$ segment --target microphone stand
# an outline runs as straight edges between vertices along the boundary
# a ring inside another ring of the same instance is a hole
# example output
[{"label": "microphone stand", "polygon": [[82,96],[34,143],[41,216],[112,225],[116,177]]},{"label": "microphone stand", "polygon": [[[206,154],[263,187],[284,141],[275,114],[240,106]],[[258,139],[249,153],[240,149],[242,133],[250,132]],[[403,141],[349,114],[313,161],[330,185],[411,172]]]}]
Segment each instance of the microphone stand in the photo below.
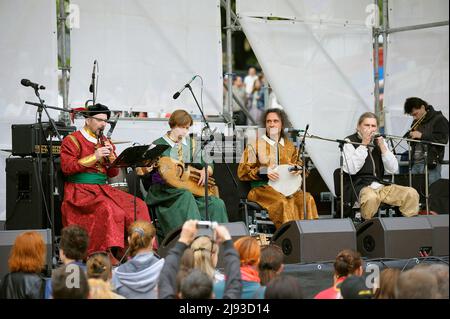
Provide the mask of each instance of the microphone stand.
[{"label": "microphone stand", "polygon": [[375,145],[371,144],[366,145],[362,143],[354,142],[349,141],[340,139],[330,139],[317,136],[313,135],[309,135],[308,138],[316,139],[326,141],[338,143],[338,144],[340,151],[340,204],[341,220],[345,217],[343,216],[344,212],[344,182],[343,184],[344,175],[343,166],[344,152],[343,150],[344,144],[363,145],[367,147],[375,147]]},{"label": "microphone stand", "polygon": [[[205,193],[204,191],[205,203],[205,219],[210,220],[209,214],[208,201],[209,194],[208,189],[208,164],[206,161],[206,152],[205,148],[207,144],[208,144],[212,141],[215,143],[213,135],[210,135],[207,139],[203,140],[203,131],[208,130],[210,133],[211,131],[209,124],[201,108],[191,87],[189,83],[184,86],[189,89],[195,101],[197,106],[200,111],[204,125],[202,129],[202,133],[200,137],[201,144],[199,148],[194,155],[193,158],[197,157],[198,152],[201,152],[201,159],[205,158],[205,181],[204,185]],[[236,188],[238,188],[238,184],[234,177],[228,164],[224,161],[226,168],[232,179],[234,183]]]},{"label": "microphone stand", "polygon": [[[298,150],[299,153],[301,152],[301,155],[303,166],[302,174],[303,202],[304,218],[306,219],[307,214],[306,195],[306,169],[307,165],[305,155],[305,140],[307,132],[309,125],[307,125],[302,138],[301,144]],[[298,154],[297,158],[299,158],[299,154]]]},{"label": "microphone stand", "polygon": [[209,215],[209,202],[208,197],[209,199],[208,184],[209,177],[208,170],[208,164],[206,161],[206,155],[205,148],[208,143],[212,140],[213,136],[208,136],[210,137],[203,142],[203,131],[208,130],[209,133],[211,130],[208,122],[198,102],[190,84],[186,84],[185,87],[189,89],[201,114],[204,125],[202,129],[200,139],[201,144],[199,150],[202,161],[205,157],[205,172],[204,189],[205,211],[205,220],[210,220]]},{"label": "microphone stand", "polygon": [[[54,196],[58,195],[58,192],[55,188],[55,184],[54,180],[55,176],[54,166],[53,147],[53,135],[54,134],[50,133],[50,140],[48,148],[49,160],[49,180],[50,197],[50,221],[51,225],[52,257],[52,262],[56,263],[55,240],[55,223],[54,200]],[[61,111],[70,112],[69,110],[55,107],[50,107],[44,104],[45,101],[41,98],[38,87],[34,89],[34,90],[37,97],[40,103],[24,102],[27,104],[34,105],[38,107],[37,111],[38,113],[38,122],[41,129],[43,132],[42,117],[42,111],[44,110],[48,118],[54,133],[57,137],[60,142],[63,141],[54,121],[48,112],[47,108],[57,109]],[[42,172],[42,165],[40,169]]]},{"label": "microphone stand", "polygon": [[[428,216],[430,211],[429,208],[429,187],[428,182],[429,178],[428,173],[429,175],[428,168],[428,146],[431,145],[437,146],[441,146],[445,147],[447,145],[442,143],[437,143],[423,140],[419,140],[407,138],[404,138],[406,134],[402,137],[389,135],[386,135],[386,138],[397,139],[399,140],[398,144],[402,141],[407,141],[409,146],[409,182],[411,188],[412,182],[412,171],[411,148],[411,143],[416,143],[424,145],[424,163],[425,185],[425,194],[426,210]],[[407,134],[409,134],[408,130]]]}]

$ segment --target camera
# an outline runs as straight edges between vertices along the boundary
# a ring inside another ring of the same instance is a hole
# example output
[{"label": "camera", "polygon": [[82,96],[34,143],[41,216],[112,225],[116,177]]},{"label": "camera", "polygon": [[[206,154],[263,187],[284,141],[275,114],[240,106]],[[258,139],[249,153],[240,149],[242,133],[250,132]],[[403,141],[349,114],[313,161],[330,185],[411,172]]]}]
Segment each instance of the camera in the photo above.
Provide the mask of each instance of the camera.
[{"label": "camera", "polygon": [[208,221],[198,221],[197,224],[197,228],[208,228],[215,229],[218,224],[219,223],[212,221],[214,222]]}]

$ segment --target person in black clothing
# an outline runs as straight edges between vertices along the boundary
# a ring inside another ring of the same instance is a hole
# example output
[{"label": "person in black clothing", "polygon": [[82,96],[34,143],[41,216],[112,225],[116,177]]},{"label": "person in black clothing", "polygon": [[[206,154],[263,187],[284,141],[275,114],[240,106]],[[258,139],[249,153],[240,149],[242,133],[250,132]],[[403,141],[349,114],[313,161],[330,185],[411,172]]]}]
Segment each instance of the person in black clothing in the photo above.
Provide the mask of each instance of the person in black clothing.
[{"label": "person in black clothing", "polygon": [[[210,283],[205,285],[204,280],[209,276],[202,276],[196,271],[189,271],[181,282],[181,290],[179,294],[176,290],[176,286],[177,274],[180,268],[180,259],[184,252],[196,237],[197,233],[197,220],[188,220],[183,225],[179,240],[169,252],[165,259],[165,263],[160,274],[158,287],[159,295],[159,299],[171,299],[188,297],[194,295],[199,296],[198,293],[189,292],[184,280],[201,283],[202,289],[210,289],[210,292],[202,291],[201,296],[207,296],[210,298],[214,298],[213,289],[213,281],[209,277]],[[239,257],[233,246],[231,236],[225,226],[218,225],[214,229],[217,244],[222,244],[226,281],[223,299],[239,299],[241,296],[241,288],[240,265]]]},{"label": "person in black clothing", "polygon": [[42,237],[38,232],[30,231],[17,236],[13,245],[8,262],[10,273],[6,274],[0,287],[0,299],[43,299],[45,290],[45,279],[42,277],[41,272],[45,266],[46,254],[46,247]]},{"label": "person in black clothing", "polygon": [[[446,144],[449,137],[449,123],[441,111],[437,111],[425,101],[417,97],[411,97],[406,99],[404,106],[404,112],[415,119],[410,126],[415,128],[409,132],[409,138],[425,141]],[[428,156],[427,160],[429,180],[429,185],[441,178],[441,166],[445,151],[445,146],[428,145]],[[424,144],[416,143],[411,143],[413,167],[412,168],[412,173],[417,174],[423,174],[425,170]],[[419,121],[420,123],[416,125]]]},{"label": "person in black clothing", "polygon": [[406,217],[414,216],[418,214],[419,206],[419,195],[414,188],[401,186],[389,183],[383,180],[384,173],[393,174],[398,171],[398,163],[397,159],[389,149],[386,142],[382,137],[375,137],[378,127],[378,120],[375,114],[370,112],[366,112],[359,117],[357,128],[357,132],[347,137],[346,141],[361,143],[361,145],[347,143],[344,147],[344,163],[343,170],[352,177],[353,187],[350,182],[345,185],[344,194],[354,195],[359,201],[361,215],[363,219],[371,219],[376,213],[381,203],[398,206],[402,215]]}]

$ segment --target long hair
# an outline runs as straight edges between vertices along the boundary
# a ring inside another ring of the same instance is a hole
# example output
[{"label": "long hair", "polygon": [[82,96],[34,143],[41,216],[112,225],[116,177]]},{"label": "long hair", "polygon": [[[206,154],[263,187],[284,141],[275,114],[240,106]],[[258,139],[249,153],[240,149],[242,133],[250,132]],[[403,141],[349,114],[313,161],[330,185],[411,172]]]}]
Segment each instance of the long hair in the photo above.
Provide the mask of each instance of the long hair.
[{"label": "long hair", "polygon": [[240,258],[240,265],[243,266],[247,265],[250,266],[258,266],[260,259],[260,246],[255,238],[248,236],[244,236],[246,237],[242,237],[235,242],[234,245],[235,248],[239,254]]},{"label": "long hair", "polygon": [[398,280],[400,274],[400,270],[396,268],[387,268],[382,271],[380,275],[380,286],[375,293],[374,299],[395,299],[395,287]]},{"label": "long hair", "polygon": [[361,255],[358,252],[348,249],[340,251],[334,263],[335,274],[338,278],[346,276],[353,274],[361,267],[362,263]]},{"label": "long hair", "polygon": [[43,239],[41,235],[33,230],[28,232],[25,232],[16,237],[14,244],[11,250],[8,265],[10,272],[39,273],[44,268],[46,255],[46,247]]},{"label": "long hair", "polygon": [[140,249],[144,249],[150,247],[151,247],[151,243],[156,233],[155,227],[150,223],[146,221],[136,221],[130,225],[128,231],[129,237],[129,241],[130,255],[135,256]]},{"label": "long hair", "polygon": [[280,135],[280,137],[281,137],[285,138],[285,134],[284,131],[286,127],[291,126],[291,124],[286,113],[281,109],[277,108],[270,108],[265,111],[261,117],[261,126],[265,128],[266,126],[266,119],[268,115],[268,114],[273,113],[277,114],[278,118],[279,117],[282,124]]},{"label": "long hair", "polygon": [[194,268],[201,270],[211,278],[214,279],[215,270],[215,266],[212,259],[213,255],[218,253],[218,245],[212,242],[212,240],[207,236],[200,236],[192,242],[190,247],[193,253]]},{"label": "long hair", "polygon": [[268,245],[268,246],[261,248],[260,262],[258,266],[259,272],[259,276],[261,280],[261,285],[265,285],[272,279],[277,276],[278,273],[283,264],[284,255],[280,247],[276,245]]}]

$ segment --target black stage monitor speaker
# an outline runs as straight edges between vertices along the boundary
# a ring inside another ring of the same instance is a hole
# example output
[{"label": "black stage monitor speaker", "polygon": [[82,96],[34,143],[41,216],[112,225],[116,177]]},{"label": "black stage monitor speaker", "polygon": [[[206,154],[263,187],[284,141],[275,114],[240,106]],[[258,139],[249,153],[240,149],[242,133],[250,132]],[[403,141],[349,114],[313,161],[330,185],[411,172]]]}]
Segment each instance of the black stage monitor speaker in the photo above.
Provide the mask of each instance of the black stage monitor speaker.
[{"label": "black stage monitor speaker", "polygon": [[[225,203],[228,216],[228,220],[232,222],[242,220],[242,219],[239,213],[239,203],[241,191],[241,183],[237,176],[237,172],[239,163],[214,163],[214,177],[216,184],[219,188],[220,197]],[[233,178],[238,183],[237,187],[234,183]],[[234,176],[229,175],[231,170],[231,174]],[[230,168],[230,171],[227,169]]]},{"label": "black stage monitor speaker", "polygon": [[3,277],[3,276],[9,272],[8,267],[8,261],[12,247],[17,236],[27,231],[35,231],[39,233],[43,237],[45,245],[46,245],[47,253],[46,263],[44,273],[46,276],[50,276],[52,267],[52,260],[51,233],[51,229],[43,229],[39,230],[18,230],[0,231],[0,281]]},{"label": "black stage monitor speaker", "polygon": [[434,256],[449,256],[449,215],[430,215],[426,217],[431,225],[432,229],[433,245],[432,243],[433,250],[432,252]]},{"label": "black stage monitor speaker", "polygon": [[430,185],[429,192],[430,206],[430,210],[435,212],[439,214],[449,214],[449,179],[439,179]]},{"label": "black stage monitor speaker", "polygon": [[[168,234],[163,241],[160,246],[158,250],[158,254],[162,257],[166,257],[169,251],[175,244],[178,240],[180,236],[181,230],[181,226]],[[244,222],[234,222],[232,223],[219,223],[228,229],[232,238],[233,242],[240,238],[245,236],[249,236],[249,232]],[[197,236],[205,235],[209,236],[213,235],[211,229],[207,228],[198,228]],[[223,268],[223,252],[220,248],[219,252],[217,268]]]},{"label": "black stage monitor speaker", "polygon": [[293,221],[283,224],[274,234],[272,238],[272,242],[281,247],[285,256],[284,260],[285,264],[298,263],[318,262],[334,260],[337,254],[344,249],[351,249],[356,250],[356,233],[355,228],[351,219],[325,219],[321,220],[309,220]]},{"label": "black stage monitor speaker", "polygon": [[365,221],[357,227],[357,242],[358,250],[362,256],[370,258],[410,258],[419,257],[421,251],[431,254],[432,252],[433,241],[432,226],[426,217],[391,217],[387,218],[376,218]]},{"label": "black stage monitor speaker", "polygon": [[[48,159],[42,157],[40,167],[38,158],[29,157],[27,158],[6,158],[6,221],[5,226],[7,230],[38,229],[51,228],[50,220],[50,209],[49,170]],[[60,170],[60,160],[56,158],[55,163],[56,185],[60,194],[54,196],[55,235],[59,235],[61,227],[61,210],[60,212],[64,189],[64,182],[62,173]],[[42,166],[42,171],[39,170]]]}]

